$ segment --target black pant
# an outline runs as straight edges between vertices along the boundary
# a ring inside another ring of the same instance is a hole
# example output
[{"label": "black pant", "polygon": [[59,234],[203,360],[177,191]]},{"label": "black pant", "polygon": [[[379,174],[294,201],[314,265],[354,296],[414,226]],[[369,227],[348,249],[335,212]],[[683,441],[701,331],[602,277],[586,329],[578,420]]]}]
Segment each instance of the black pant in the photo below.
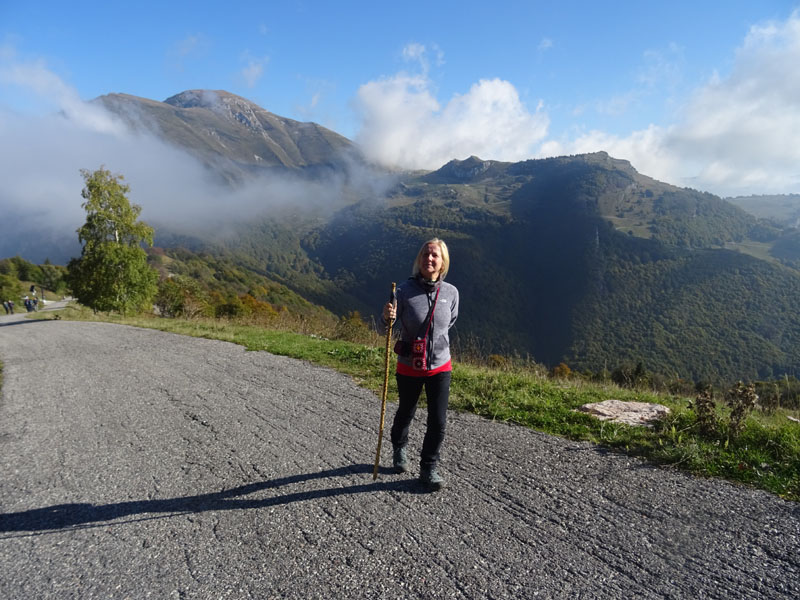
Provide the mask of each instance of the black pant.
[{"label": "black pant", "polygon": [[437,464],[441,447],[445,436],[446,420],[446,412],[448,407],[451,372],[447,371],[428,377],[415,377],[396,374],[399,396],[399,405],[396,413],[391,431],[391,440],[394,447],[403,447],[407,444],[410,425],[414,417],[421,392],[424,385],[427,401],[427,426],[421,454],[421,468],[431,468]]}]

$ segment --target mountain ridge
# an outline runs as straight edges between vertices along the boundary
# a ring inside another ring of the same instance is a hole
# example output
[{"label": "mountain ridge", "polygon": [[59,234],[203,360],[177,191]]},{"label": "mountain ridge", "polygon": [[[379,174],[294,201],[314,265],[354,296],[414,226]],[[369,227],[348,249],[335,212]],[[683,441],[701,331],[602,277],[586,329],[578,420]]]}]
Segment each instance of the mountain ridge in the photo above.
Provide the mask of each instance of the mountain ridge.
[{"label": "mountain ridge", "polygon": [[240,183],[259,173],[295,171],[305,171],[310,176],[315,177],[327,172],[344,170],[349,161],[363,161],[359,151],[350,140],[315,123],[296,121],[276,115],[241,97],[224,91],[186,90],[170,97],[162,102],[125,94],[107,94],[93,100],[120,118],[133,129],[149,131],[173,145],[184,149],[201,160],[206,167],[220,171],[224,179],[234,184]]}]

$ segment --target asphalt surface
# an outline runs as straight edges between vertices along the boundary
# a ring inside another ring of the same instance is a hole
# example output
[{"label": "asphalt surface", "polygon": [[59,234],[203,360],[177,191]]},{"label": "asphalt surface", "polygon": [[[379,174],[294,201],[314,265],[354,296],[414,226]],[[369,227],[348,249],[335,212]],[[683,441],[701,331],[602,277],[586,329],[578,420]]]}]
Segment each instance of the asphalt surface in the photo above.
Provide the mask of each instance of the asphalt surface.
[{"label": "asphalt surface", "polygon": [[[424,493],[411,474],[390,474],[390,444],[384,444],[381,475],[371,480],[381,400],[331,370],[226,343],[115,325],[57,321],[33,322],[18,316],[0,317],[0,352],[5,379],[0,400],[0,599],[132,598],[327,598],[800,598],[800,506],[759,491],[661,469],[593,447],[464,414],[450,413],[441,469],[449,486],[439,493]],[[425,418],[420,412],[412,429],[411,456],[418,454]],[[396,406],[389,404],[387,425]]]}]

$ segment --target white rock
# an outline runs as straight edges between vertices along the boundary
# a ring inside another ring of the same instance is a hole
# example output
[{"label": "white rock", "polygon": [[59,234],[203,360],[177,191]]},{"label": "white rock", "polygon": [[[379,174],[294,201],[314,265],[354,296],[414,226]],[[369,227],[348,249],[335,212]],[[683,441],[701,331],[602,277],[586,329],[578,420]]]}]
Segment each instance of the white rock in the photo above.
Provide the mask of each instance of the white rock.
[{"label": "white rock", "polygon": [[660,420],[670,413],[670,409],[663,405],[651,403],[624,401],[612,399],[601,402],[582,405],[578,410],[587,413],[599,419],[622,423],[637,426],[650,426],[653,421]]}]

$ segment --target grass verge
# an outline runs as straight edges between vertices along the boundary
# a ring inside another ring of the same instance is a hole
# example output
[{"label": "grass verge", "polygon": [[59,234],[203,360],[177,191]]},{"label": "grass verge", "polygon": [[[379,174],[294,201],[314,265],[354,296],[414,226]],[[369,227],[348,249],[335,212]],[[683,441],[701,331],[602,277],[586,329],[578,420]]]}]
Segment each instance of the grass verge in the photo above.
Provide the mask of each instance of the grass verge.
[{"label": "grass verge", "polygon": [[[718,405],[721,426],[713,435],[702,434],[691,406],[691,399],[586,382],[552,379],[524,367],[499,369],[461,363],[454,365],[450,404],[451,408],[470,412],[495,420],[510,422],[574,440],[588,441],[662,465],[685,470],[698,475],[718,477],[764,489],[789,500],[800,501],[800,423],[789,421],[788,416],[798,416],[797,412],[779,411],[769,416],[756,412],[748,417],[741,433],[734,437],[725,427],[726,408]],[[112,322],[237,343],[255,351],[262,350],[327,366],[352,377],[357,384],[380,394],[382,389],[385,357],[383,347],[328,339],[316,336],[216,320],[190,320],[94,315],[88,310],[71,307],[60,312],[61,318]],[[671,414],[651,428],[630,426],[602,421],[576,411],[582,404],[612,399],[657,403],[669,406]],[[393,376],[390,380],[389,397],[396,398],[396,386]],[[39,318],[53,318],[50,313]]]}]

